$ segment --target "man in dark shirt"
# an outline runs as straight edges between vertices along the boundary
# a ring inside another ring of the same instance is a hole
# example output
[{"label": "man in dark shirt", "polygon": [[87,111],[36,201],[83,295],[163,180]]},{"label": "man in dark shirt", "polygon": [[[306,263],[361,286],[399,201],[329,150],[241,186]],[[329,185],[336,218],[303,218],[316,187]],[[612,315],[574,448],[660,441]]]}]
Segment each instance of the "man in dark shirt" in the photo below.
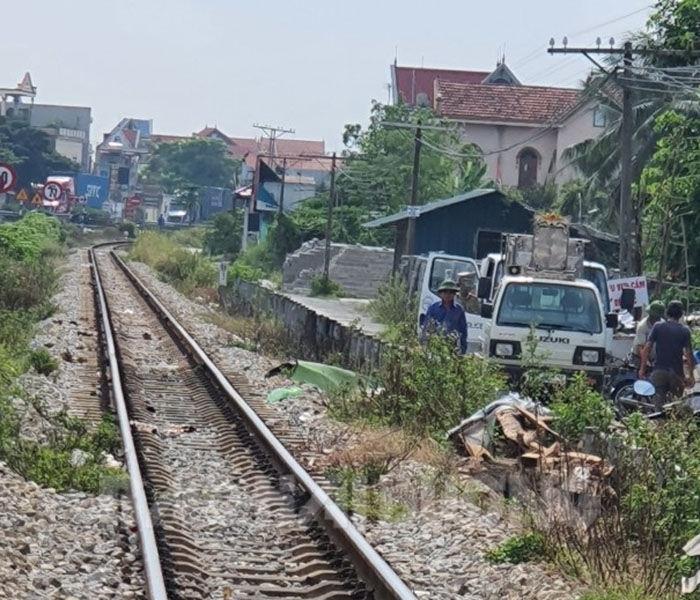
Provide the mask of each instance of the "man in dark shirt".
[{"label": "man in dark shirt", "polygon": [[446,334],[456,334],[459,338],[459,347],[462,354],[466,353],[467,347],[467,327],[464,309],[454,301],[459,288],[455,282],[450,280],[444,280],[437,291],[442,301],[432,304],[427,311],[423,327],[423,336],[436,329]]},{"label": "man in dark shirt", "polygon": [[[693,372],[695,363],[692,351],[691,336],[689,328],[679,322],[684,312],[682,303],[678,301],[672,301],[667,305],[667,322],[659,322],[654,325],[642,350],[642,359],[639,373],[640,379],[646,376],[647,363],[653,347],[655,351],[655,358],[650,379],[656,388],[657,392],[656,396],[661,402],[665,401],[668,395],[681,396],[685,387],[691,387],[695,384]],[[689,366],[689,375],[687,375],[684,366],[684,356]]]}]

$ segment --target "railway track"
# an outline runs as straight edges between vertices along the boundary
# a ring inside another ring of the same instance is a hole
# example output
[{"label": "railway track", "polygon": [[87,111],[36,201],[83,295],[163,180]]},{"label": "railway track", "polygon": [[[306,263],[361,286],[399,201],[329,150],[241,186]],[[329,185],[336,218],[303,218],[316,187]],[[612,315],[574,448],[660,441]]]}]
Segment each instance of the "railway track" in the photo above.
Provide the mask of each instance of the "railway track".
[{"label": "railway track", "polygon": [[92,274],[105,354],[108,361],[112,395],[122,433],[149,599],[259,598],[415,598],[411,592],[355,528],[328,495],[300,465],[189,334],[112,250],[113,245],[100,245],[91,250]]}]

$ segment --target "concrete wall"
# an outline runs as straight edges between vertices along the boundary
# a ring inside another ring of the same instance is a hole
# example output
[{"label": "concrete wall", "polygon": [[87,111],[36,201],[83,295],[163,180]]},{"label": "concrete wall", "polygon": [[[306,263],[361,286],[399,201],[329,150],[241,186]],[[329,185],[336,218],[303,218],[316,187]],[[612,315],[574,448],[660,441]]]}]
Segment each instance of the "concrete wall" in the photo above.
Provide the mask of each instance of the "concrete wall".
[{"label": "concrete wall", "polygon": [[68,145],[72,148],[77,140],[68,142],[65,136],[51,136],[55,138],[56,151],[64,156],[76,160],[85,171],[89,170],[90,164],[90,127],[92,120],[90,107],[84,107],[38,104],[34,104],[31,108],[30,125],[39,128],[54,127],[58,126],[70,130],[77,130],[83,132],[84,136],[81,140],[81,151],[80,158],[74,158],[74,149],[63,151]]},{"label": "concrete wall", "polygon": [[84,143],[78,139],[68,139],[60,137],[55,138],[55,151],[59,154],[74,161],[83,166]]},{"label": "concrete wall", "polygon": [[371,370],[379,365],[384,343],[377,339],[318,314],[285,296],[254,284],[239,280],[219,289],[220,303],[231,314],[252,316],[257,315],[263,318],[276,319],[284,326],[297,349],[296,355],[292,358],[321,361],[331,356],[346,368],[354,370]]}]

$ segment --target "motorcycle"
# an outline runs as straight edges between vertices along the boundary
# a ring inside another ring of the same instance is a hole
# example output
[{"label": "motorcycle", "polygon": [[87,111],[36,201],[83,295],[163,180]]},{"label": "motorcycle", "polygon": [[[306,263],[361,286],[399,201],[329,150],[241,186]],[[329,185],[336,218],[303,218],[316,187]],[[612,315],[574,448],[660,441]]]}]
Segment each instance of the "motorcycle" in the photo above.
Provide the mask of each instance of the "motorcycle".
[{"label": "motorcycle", "polygon": [[694,389],[685,391],[683,397],[663,404],[657,396],[656,388],[650,381],[638,379],[631,386],[626,386],[620,389],[618,394],[614,400],[614,405],[618,418],[622,418],[634,412],[639,412],[651,419],[664,417],[670,409],[684,405],[688,407],[696,418],[700,413],[700,394]]}]

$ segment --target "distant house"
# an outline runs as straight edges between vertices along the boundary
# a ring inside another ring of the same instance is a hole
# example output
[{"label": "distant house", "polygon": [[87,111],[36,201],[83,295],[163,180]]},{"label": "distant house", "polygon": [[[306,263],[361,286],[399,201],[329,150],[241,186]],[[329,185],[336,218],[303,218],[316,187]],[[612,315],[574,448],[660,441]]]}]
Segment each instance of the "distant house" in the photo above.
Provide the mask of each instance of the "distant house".
[{"label": "distant house", "polygon": [[[488,254],[501,251],[501,238],[503,233],[531,233],[535,211],[521,203],[509,199],[499,191],[491,189],[479,189],[453,197],[435,201],[418,207],[419,214],[416,220],[415,253],[422,254],[441,251],[446,253],[481,258]],[[618,243],[615,237],[599,232],[588,226],[572,224],[572,234],[592,241],[585,250],[589,259],[611,264],[616,260]],[[408,210],[403,211],[365,223],[366,228],[391,227],[396,228],[395,251],[402,253],[405,246],[408,217]]]},{"label": "distant house", "polygon": [[143,165],[151,150],[150,139],[152,127],[152,121],[143,119],[123,118],[110,132],[104,135],[103,140],[96,148],[95,163],[94,169],[96,174],[109,180],[109,200],[104,206],[113,216],[122,217],[128,199],[141,198],[138,177],[139,168]]},{"label": "distant house", "polygon": [[91,152],[90,141],[91,109],[88,107],[35,103],[37,88],[33,83],[30,75],[27,71],[20,83],[15,88],[0,88],[0,115],[12,120],[22,121],[33,127],[40,129],[49,136],[54,151],[80,165],[82,170],[86,172],[90,169]]},{"label": "distant house", "polygon": [[581,142],[596,138],[606,124],[606,115],[603,108],[594,100],[587,100],[579,89],[523,85],[515,76],[505,63],[501,61],[494,71],[464,71],[424,68],[391,66],[392,97],[396,103],[400,102],[430,106],[439,115],[458,124],[462,130],[464,140],[475,145],[483,156],[488,168],[488,177],[499,184],[527,188],[550,181],[560,183],[576,178],[576,171],[563,157],[564,150]]}]

